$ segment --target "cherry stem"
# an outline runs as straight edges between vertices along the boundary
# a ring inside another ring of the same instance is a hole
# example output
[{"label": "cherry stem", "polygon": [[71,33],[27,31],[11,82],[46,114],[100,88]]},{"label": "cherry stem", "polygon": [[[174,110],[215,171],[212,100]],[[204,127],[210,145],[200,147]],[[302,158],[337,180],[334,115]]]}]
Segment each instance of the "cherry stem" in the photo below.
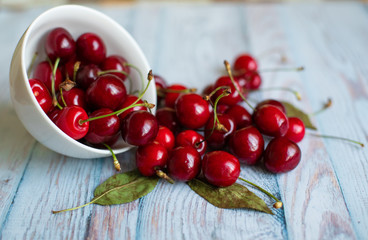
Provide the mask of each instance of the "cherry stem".
[{"label": "cherry stem", "polygon": [[64,107],[67,107],[67,105],[63,96],[63,91],[62,87],[59,87],[60,95],[62,102],[64,105]]},{"label": "cherry stem", "polygon": [[311,135],[316,137],[327,138],[333,139],[337,139],[350,142],[361,146],[362,147],[364,147],[364,144],[358,141],[353,140],[348,138],[341,137],[329,135],[318,134],[312,133],[308,133]]},{"label": "cherry stem", "polygon": [[230,87],[228,86],[220,86],[218,87],[211,92],[210,94],[203,97],[204,100],[209,101],[212,106],[213,106],[213,104],[211,100],[211,97],[218,91],[222,89],[230,89]]},{"label": "cherry stem", "polygon": [[232,74],[231,69],[231,67],[228,61],[226,60],[224,60],[224,65],[225,63],[226,70],[230,78],[233,85],[238,93],[246,104],[254,111],[255,109],[247,100],[242,93],[235,83],[235,81]]},{"label": "cherry stem", "polygon": [[237,178],[255,187],[259,190],[267,195],[271,198],[273,198],[276,202],[273,206],[276,208],[281,208],[282,206],[282,202],[272,194],[266,190],[259,186],[241,177]]},{"label": "cherry stem", "polygon": [[38,55],[38,54],[36,51],[33,56],[30,64],[27,70],[27,75],[29,79],[30,77],[30,75],[34,65],[36,59]]},{"label": "cherry stem", "polygon": [[134,65],[129,63],[125,63],[124,65],[132,68],[136,70],[138,73],[140,77],[142,85],[140,93],[141,92],[145,91],[144,90],[143,85],[144,87],[144,79],[143,75],[141,71],[138,67]]},{"label": "cherry stem", "polygon": [[120,73],[126,75],[124,76],[128,76],[128,73],[124,71],[120,70],[104,70],[106,71],[102,71],[98,72],[98,74],[99,76],[104,74],[113,73]]},{"label": "cherry stem", "polygon": [[311,116],[315,116],[319,114],[332,106],[332,99],[331,101],[330,97],[320,110],[317,111],[309,114]]},{"label": "cherry stem", "polygon": [[172,178],[169,177],[166,173],[159,169],[156,170],[156,175],[159,177],[164,179],[168,182],[172,184],[176,183],[175,182]]},{"label": "cherry stem", "polygon": [[299,92],[295,90],[285,87],[268,87],[270,88],[265,88],[249,91],[251,92],[266,91],[279,90],[286,91],[290,92],[296,96],[297,100],[301,101],[301,96]]},{"label": "cherry stem", "polygon": [[75,83],[76,79],[77,71],[79,70],[81,62],[80,61],[76,61],[74,65],[73,72],[73,80]]},{"label": "cherry stem", "polygon": [[192,93],[197,91],[197,89],[195,88],[191,88],[187,89],[178,90],[172,89],[159,89],[163,92],[168,93]]},{"label": "cherry stem", "polygon": [[53,67],[51,63],[51,67],[53,68],[52,75],[51,87],[52,89],[53,105],[58,107],[61,111],[62,108],[60,104],[58,102],[56,98],[55,87],[56,70],[57,70],[60,60],[59,56],[55,61],[54,66],[53,64]]},{"label": "cherry stem", "polygon": [[114,166],[117,171],[121,171],[121,167],[119,162],[116,156],[110,146],[104,143],[102,144],[109,150],[112,155],[113,161]]},{"label": "cherry stem", "polygon": [[285,71],[303,71],[305,69],[304,66],[300,66],[298,67],[282,68],[278,68],[262,69],[258,70],[258,72],[270,72]]}]

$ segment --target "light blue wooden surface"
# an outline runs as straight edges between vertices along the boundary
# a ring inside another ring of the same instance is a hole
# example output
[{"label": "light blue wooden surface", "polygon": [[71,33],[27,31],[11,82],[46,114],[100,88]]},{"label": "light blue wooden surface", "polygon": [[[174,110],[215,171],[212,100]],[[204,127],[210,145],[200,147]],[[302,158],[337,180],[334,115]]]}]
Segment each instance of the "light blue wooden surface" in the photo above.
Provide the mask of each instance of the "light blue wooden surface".
[{"label": "light blue wooden surface", "polygon": [[[37,8],[26,11],[0,10],[0,239],[246,239],[368,239],[368,173],[367,148],[362,149],[346,142],[316,138],[308,135],[300,145],[303,155],[301,164],[290,173],[278,175],[268,173],[258,167],[242,166],[242,176],[258,183],[282,199],[285,208],[274,211],[274,216],[246,210],[225,210],[214,207],[195,194],[183,183],[171,185],[161,181],[153,192],[141,199],[124,205],[102,207],[95,204],[70,213],[52,215],[50,211],[83,204],[92,198],[94,188],[114,173],[110,158],[84,160],[65,157],[46,149],[29,135],[18,120],[10,103],[8,77],[8,71],[12,53],[21,35],[34,18],[47,8]],[[220,4],[216,5],[175,4],[141,5],[110,7],[94,7],[110,16],[123,26],[133,35],[144,51],[154,71],[162,75],[171,83],[182,83],[202,89],[223,73],[223,59],[232,61],[238,53],[247,51],[259,57],[260,68],[305,65],[305,72],[263,73],[263,87],[287,86],[298,90],[304,98],[299,102],[290,94],[277,91],[253,93],[250,99],[259,100],[270,97],[289,101],[309,112],[318,109],[328,97],[333,98],[333,106],[330,110],[312,118],[320,133],[342,136],[367,142],[368,94],[368,7],[358,3],[325,3],[323,4],[243,5]],[[124,170],[134,169],[134,150],[118,156]],[[260,196],[270,205],[270,200],[254,190]],[[286,62],[281,60],[281,56],[286,57]]]}]

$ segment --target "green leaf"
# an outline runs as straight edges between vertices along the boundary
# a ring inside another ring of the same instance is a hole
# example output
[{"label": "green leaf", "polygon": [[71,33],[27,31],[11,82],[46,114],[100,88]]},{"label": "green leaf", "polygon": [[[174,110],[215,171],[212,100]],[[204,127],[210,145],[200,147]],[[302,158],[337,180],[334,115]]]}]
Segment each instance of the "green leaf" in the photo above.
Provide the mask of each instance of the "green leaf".
[{"label": "green leaf", "polygon": [[140,198],[146,195],[152,191],[155,187],[159,179],[156,177],[146,177],[141,175],[137,170],[132,171],[120,174],[117,174],[109,178],[95,189],[94,196],[91,202],[101,205],[106,205],[121,204],[130,202]]},{"label": "green leaf", "polygon": [[290,103],[288,102],[283,102],[281,103],[285,106],[288,118],[289,117],[296,117],[300,118],[303,122],[306,128],[312,129],[313,130],[317,130],[317,129],[312,123],[308,115],[301,110]]},{"label": "green leaf", "polygon": [[231,209],[238,208],[245,208],[252,209],[270,214],[273,214],[271,210],[267,206],[265,202],[249,190],[244,186],[236,183],[228,187],[222,188],[215,187],[199,179],[193,179],[187,183],[190,187],[194,191],[206,200],[215,206],[221,208]]}]

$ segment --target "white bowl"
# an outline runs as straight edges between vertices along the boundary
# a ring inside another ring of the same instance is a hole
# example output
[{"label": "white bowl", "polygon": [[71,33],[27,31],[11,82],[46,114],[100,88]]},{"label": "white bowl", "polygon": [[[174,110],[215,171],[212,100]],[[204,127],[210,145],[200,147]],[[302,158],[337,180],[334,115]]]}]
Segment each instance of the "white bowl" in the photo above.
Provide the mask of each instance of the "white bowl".
[{"label": "white bowl", "polygon": [[[107,55],[118,54],[126,58],[129,63],[133,64],[139,68],[145,77],[150,69],[146,58],[137,43],[127,31],[112,19],[101,13],[90,8],[74,5],[65,5],[50,9],[39,16],[32,22],[21,38],[14,52],[10,69],[10,85],[11,97],[16,113],[23,124],[30,134],[42,144],[58,153],[72,157],[81,158],[94,158],[110,156],[110,152],[107,150],[94,148],[83,144],[71,138],[59,129],[48,117],[43,111],[39,105],[32,92],[28,81],[27,70],[31,63],[33,57],[36,52],[38,53],[37,59],[35,64],[46,59],[46,55],[44,49],[45,37],[48,32],[54,28],[58,27],[62,27],[68,30],[75,39],[80,35],[86,32],[92,32],[97,34],[102,38],[106,45],[107,51]],[[155,85],[152,81],[148,90],[143,98],[152,103],[156,104],[156,92]],[[139,75],[136,71],[132,70],[132,89],[141,89],[142,82]],[[114,153],[118,154],[128,150],[132,147],[120,141],[114,148]]]}]

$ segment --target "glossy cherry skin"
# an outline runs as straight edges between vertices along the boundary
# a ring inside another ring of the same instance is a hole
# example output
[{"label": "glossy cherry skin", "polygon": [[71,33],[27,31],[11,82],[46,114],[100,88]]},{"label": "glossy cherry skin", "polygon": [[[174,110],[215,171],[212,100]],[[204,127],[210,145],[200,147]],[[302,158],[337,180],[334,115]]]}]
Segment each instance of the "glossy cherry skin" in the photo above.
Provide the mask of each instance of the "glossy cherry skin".
[{"label": "glossy cherry skin", "polygon": [[[165,101],[165,106],[170,108],[174,108],[175,107],[175,103],[177,99],[181,93],[171,92],[166,92]],[[170,90],[179,91],[187,89],[185,86],[179,84],[175,84],[165,88],[170,91]]]},{"label": "glossy cherry skin", "polygon": [[130,68],[127,64],[127,60],[124,58],[118,55],[112,55],[108,57],[101,63],[101,69],[104,71],[113,70],[120,71],[126,73],[126,74],[114,72],[115,73],[109,73],[121,78],[124,82],[127,78],[127,77],[130,73]]},{"label": "glossy cherry skin", "polygon": [[[139,97],[132,95],[127,95],[126,99],[125,100],[117,109],[120,109],[118,110],[131,106],[138,98]],[[146,112],[147,108],[143,106],[136,106],[134,107],[130,108],[126,110],[120,114],[119,113],[119,117],[121,120],[132,111],[145,110]],[[141,100],[137,100],[139,101],[135,104],[141,104],[145,103]]]},{"label": "glossy cherry skin", "polygon": [[164,98],[165,94],[163,91],[167,86],[166,80],[162,77],[158,75],[153,75],[155,83],[157,95],[157,101],[159,105]]},{"label": "glossy cherry skin", "polygon": [[154,142],[138,147],[138,148],[136,152],[136,165],[141,174],[145,176],[152,176],[156,175],[156,170],[158,170],[162,169],[166,166],[168,158],[168,154],[166,148],[163,146],[155,142]]},{"label": "glossy cherry skin", "polygon": [[72,80],[76,80],[72,78],[75,76],[74,75],[74,71],[75,65],[78,60],[76,54],[72,55],[67,61],[60,66],[60,70],[62,74],[63,79],[67,79],[68,78]]},{"label": "glossy cherry skin", "polygon": [[256,60],[250,55],[248,54],[242,54],[238,56],[237,57],[233,65],[233,68],[236,75],[244,74],[245,72],[250,71],[256,71],[258,67]]},{"label": "glossy cherry skin", "polygon": [[164,126],[159,126],[158,132],[156,138],[155,137],[154,141],[162,145],[163,146],[169,151],[173,149],[175,145],[175,137],[171,130]]},{"label": "glossy cherry skin", "polygon": [[289,127],[287,133],[286,132],[286,137],[290,140],[296,143],[300,142],[304,137],[305,133],[305,126],[302,120],[296,117],[291,117],[289,118],[288,119],[289,123]]},{"label": "glossy cherry skin", "polygon": [[142,146],[148,143],[153,141],[156,137],[158,132],[159,127],[156,118],[152,114],[146,111],[133,111],[126,116],[121,122],[121,135],[125,142],[132,145],[138,146]]},{"label": "glossy cherry skin", "polygon": [[209,146],[214,149],[219,149],[225,146],[229,138],[234,132],[236,130],[236,126],[234,120],[229,116],[225,114],[218,114],[217,116],[219,120],[220,123],[228,130],[227,132],[223,132],[215,129],[212,134],[211,134],[214,122],[213,116],[211,116],[207,123],[205,127],[205,137],[207,140],[208,146]]},{"label": "glossy cherry skin", "polygon": [[106,48],[104,43],[101,38],[97,35],[93,33],[84,33],[77,39],[76,44],[77,49],[76,49],[78,57],[84,61],[88,63],[90,63],[99,64],[103,62],[106,57]]},{"label": "glossy cherry skin", "polygon": [[285,137],[278,137],[271,140],[267,146],[264,155],[264,162],[265,166],[270,172],[277,173],[287,172],[295,168],[299,163],[301,159],[301,151],[298,145],[292,141],[291,141]]},{"label": "glossy cherry skin", "polygon": [[254,126],[249,126],[244,128],[237,130],[231,137],[229,141],[229,146],[230,150],[238,159],[242,163],[248,164],[249,165],[253,165],[257,163],[261,157],[264,149],[264,140],[260,132]]},{"label": "glossy cherry skin", "polygon": [[175,106],[176,114],[181,125],[187,128],[196,129],[204,126],[210,117],[209,106],[208,102],[199,95],[194,93],[190,93],[188,94],[184,94],[180,95],[176,101]]},{"label": "glossy cherry skin", "polygon": [[38,103],[44,112],[47,113],[51,110],[53,106],[52,102],[52,98],[47,88],[44,83],[37,79],[29,79],[29,83],[31,87],[31,89]]},{"label": "glossy cherry skin", "polygon": [[278,108],[272,105],[263,105],[255,110],[252,117],[253,117],[253,121],[261,133],[270,136],[274,137],[285,136],[288,130],[289,126],[289,124],[287,116]]},{"label": "glossy cherry skin", "polygon": [[[231,91],[230,95],[223,97],[219,100],[219,103],[227,105],[234,105],[241,101],[241,97],[240,95],[234,86],[229,76],[223,76],[218,79],[217,80],[214,85],[214,89],[215,89],[222,86],[229,86],[231,90]],[[212,100],[215,101],[215,100],[219,95],[223,93],[224,90],[221,90],[221,89],[217,91]],[[237,81],[234,81],[238,89],[241,90],[241,89]]]},{"label": "glossy cherry skin", "polygon": [[55,108],[52,108],[48,114],[47,114],[51,121],[53,121],[55,123],[58,118],[59,118],[61,111],[58,107],[53,107]]},{"label": "glossy cherry skin", "polygon": [[72,138],[76,140],[83,138],[87,133],[89,128],[89,122],[86,122],[82,124],[81,125],[79,121],[88,119],[88,116],[84,109],[78,106],[72,106],[68,107],[64,107],[60,112],[59,115],[55,121],[56,126],[57,126],[65,133]]},{"label": "glossy cherry skin", "polygon": [[[117,136],[120,132],[120,118],[115,115],[111,115],[113,116],[110,116],[95,120],[89,122],[89,130],[85,138],[89,143],[94,144],[107,143],[109,142]],[[111,109],[103,108],[95,111],[90,114],[89,118],[106,115],[114,112]]]},{"label": "glossy cherry skin", "polygon": [[167,163],[167,167],[169,175],[173,178],[180,181],[189,181],[196,177],[199,173],[201,169],[201,157],[197,150],[191,146],[181,146],[177,147],[170,152],[170,155]]},{"label": "glossy cherry skin", "polygon": [[175,143],[175,144],[178,148],[178,146],[191,146],[195,148],[198,152],[202,156],[205,152],[207,148],[207,142],[205,141],[203,136],[197,132],[192,130],[186,130],[181,132],[176,136]]},{"label": "glossy cherry skin", "polygon": [[238,82],[241,87],[246,89],[249,90],[255,90],[260,88],[262,81],[261,77],[258,72],[254,71],[248,71],[238,77]]},{"label": "glossy cherry skin", "polygon": [[98,77],[89,87],[86,91],[86,96],[87,102],[90,108],[94,109],[103,108],[107,108],[115,110],[125,101],[127,95],[125,86],[123,81],[114,75],[109,74],[105,74]]},{"label": "glossy cherry skin", "polygon": [[175,110],[171,108],[163,107],[165,108],[161,108],[156,111],[156,117],[159,124],[168,128],[174,133],[175,133],[179,130],[180,126],[179,122],[177,118]]},{"label": "glossy cherry skin", "polygon": [[278,108],[284,113],[286,114],[287,113],[286,110],[285,106],[279,101],[272,99],[267,99],[263,101],[258,103],[255,109],[257,109],[264,105],[272,105]]},{"label": "glossy cherry skin", "polygon": [[240,164],[237,158],[231,154],[223,151],[214,151],[205,154],[203,158],[202,165],[202,172],[206,180],[211,184],[218,187],[226,187],[231,185],[235,183],[238,178],[240,174]]},{"label": "glossy cherry skin", "polygon": [[67,60],[75,54],[76,48],[76,44],[73,38],[69,32],[65,29],[60,27],[56,28],[55,28],[50,32],[49,32],[46,38],[45,49],[47,54],[49,58],[52,62],[55,62],[56,58],[60,58],[61,61],[65,61]]},{"label": "glossy cherry skin", "polygon": [[239,129],[252,125],[252,117],[250,113],[243,107],[240,105],[233,105],[228,110],[227,109],[225,113],[233,118],[235,122],[237,130],[238,129]]},{"label": "glossy cherry skin", "polygon": [[95,81],[99,75],[99,73],[101,70],[97,65],[93,64],[88,64],[81,66],[78,71],[76,77],[76,82],[78,86],[79,87],[85,90]]},{"label": "glossy cherry skin", "polygon": [[[42,62],[41,62],[35,67],[34,72],[33,74],[34,78],[38,79],[43,82],[46,86],[50,93],[52,93],[52,88],[53,70],[49,63],[50,62],[44,61]],[[55,92],[57,92],[59,91],[59,87],[58,87],[62,81],[62,75],[59,69],[57,69],[55,75]]]},{"label": "glossy cherry skin", "polygon": [[[64,100],[66,104],[66,106],[79,106],[85,109],[86,109],[87,105],[85,100],[86,96],[84,91],[82,89],[76,88],[72,88],[71,90],[67,91],[62,91]],[[61,106],[64,106],[64,103],[63,103],[60,95],[59,94],[58,101]]]}]

